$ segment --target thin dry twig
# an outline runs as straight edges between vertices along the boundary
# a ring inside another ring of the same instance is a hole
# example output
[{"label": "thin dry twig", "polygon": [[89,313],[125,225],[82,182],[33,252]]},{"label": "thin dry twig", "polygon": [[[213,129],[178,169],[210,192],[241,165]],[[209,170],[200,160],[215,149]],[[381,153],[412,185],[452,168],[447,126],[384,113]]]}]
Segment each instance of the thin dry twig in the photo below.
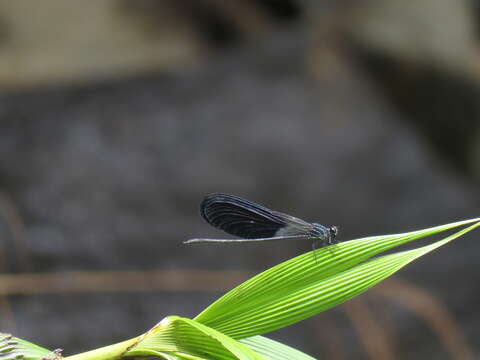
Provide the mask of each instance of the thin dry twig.
[{"label": "thin dry twig", "polygon": [[222,271],[188,270],[154,270],[150,271],[112,271],[90,272],[67,272],[36,274],[32,273],[24,274],[0,274],[0,295],[26,295],[56,293],[94,292],[157,291],[225,291],[247,279],[253,273],[242,271]]}]

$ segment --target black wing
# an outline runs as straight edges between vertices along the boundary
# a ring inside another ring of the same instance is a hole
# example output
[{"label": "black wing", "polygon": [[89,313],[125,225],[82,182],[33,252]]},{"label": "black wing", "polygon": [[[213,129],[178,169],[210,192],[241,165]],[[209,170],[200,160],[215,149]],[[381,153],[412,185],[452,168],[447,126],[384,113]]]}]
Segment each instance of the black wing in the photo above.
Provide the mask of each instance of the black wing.
[{"label": "black wing", "polygon": [[[304,221],[283,213],[273,211],[265,207],[239,197],[227,194],[215,193],[207,196],[202,202],[200,206],[201,215],[209,224],[230,234],[248,239],[275,237],[281,235],[303,235],[307,234],[311,231],[312,225]],[[286,232],[278,231],[288,229]]]}]

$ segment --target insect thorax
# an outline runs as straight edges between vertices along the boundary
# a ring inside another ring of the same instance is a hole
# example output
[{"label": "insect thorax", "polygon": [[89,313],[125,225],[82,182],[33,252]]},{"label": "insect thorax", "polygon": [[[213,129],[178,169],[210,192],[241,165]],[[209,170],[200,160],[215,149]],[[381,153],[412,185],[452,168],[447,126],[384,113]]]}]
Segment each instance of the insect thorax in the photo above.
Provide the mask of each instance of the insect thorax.
[{"label": "insect thorax", "polygon": [[299,224],[289,224],[286,226],[279,229],[275,234],[275,236],[292,236],[299,235],[306,236],[304,235],[310,236],[314,238],[326,238],[329,233],[327,228],[320,224],[313,223],[304,226]]}]

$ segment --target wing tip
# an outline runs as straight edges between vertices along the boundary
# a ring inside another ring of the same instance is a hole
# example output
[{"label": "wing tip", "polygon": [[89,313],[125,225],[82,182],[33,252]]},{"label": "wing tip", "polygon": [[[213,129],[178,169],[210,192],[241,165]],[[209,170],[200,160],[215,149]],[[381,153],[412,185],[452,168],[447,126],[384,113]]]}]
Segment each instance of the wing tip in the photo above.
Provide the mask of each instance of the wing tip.
[{"label": "wing tip", "polygon": [[247,201],[237,196],[225,193],[219,192],[215,192],[207,195],[204,198],[201,202],[199,207],[200,209],[200,214],[206,222],[210,224],[215,227],[217,226],[212,223],[210,217],[207,212],[208,208],[215,203],[231,202],[232,200],[236,202],[239,201]]}]

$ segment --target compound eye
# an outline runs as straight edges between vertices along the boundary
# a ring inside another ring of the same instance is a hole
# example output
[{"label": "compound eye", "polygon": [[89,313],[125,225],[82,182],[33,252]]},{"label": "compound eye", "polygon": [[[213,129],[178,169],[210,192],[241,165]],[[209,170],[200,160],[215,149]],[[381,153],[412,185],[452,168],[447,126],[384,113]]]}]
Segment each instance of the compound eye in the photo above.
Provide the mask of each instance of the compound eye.
[{"label": "compound eye", "polygon": [[331,226],[329,229],[330,232],[332,237],[336,237],[338,233],[338,228],[335,226]]}]

